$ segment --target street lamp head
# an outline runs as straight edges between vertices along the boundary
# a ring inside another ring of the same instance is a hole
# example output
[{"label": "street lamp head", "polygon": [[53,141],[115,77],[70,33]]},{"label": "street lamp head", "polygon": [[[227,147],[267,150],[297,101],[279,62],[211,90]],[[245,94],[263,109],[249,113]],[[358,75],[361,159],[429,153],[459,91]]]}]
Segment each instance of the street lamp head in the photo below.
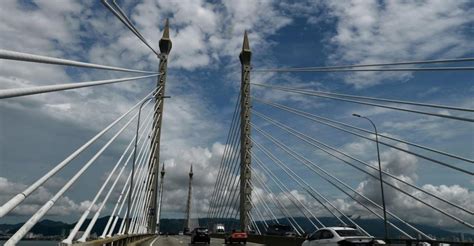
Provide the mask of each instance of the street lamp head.
[{"label": "street lamp head", "polygon": [[355,113],[351,114],[356,117],[363,117],[360,115]]}]

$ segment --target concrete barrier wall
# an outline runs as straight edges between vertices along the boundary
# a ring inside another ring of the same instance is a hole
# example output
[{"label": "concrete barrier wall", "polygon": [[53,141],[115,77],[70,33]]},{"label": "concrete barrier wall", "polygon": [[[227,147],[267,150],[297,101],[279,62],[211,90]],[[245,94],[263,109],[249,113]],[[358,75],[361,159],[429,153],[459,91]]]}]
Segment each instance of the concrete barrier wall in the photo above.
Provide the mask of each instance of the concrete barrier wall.
[{"label": "concrete barrier wall", "polygon": [[76,243],[72,245],[83,246],[96,246],[111,245],[111,244],[119,246],[123,246],[132,244],[132,243],[140,241],[144,239],[148,239],[156,235],[153,234],[134,234],[130,235],[126,235],[116,236],[104,239],[100,239],[89,241],[82,243]]},{"label": "concrete barrier wall", "polygon": [[[271,246],[301,246],[305,238],[291,237],[272,236],[266,235],[249,235],[248,238],[248,242],[252,242]],[[224,238],[224,234],[212,234],[211,237],[216,238]]]},{"label": "concrete barrier wall", "polygon": [[276,246],[300,246],[304,242],[304,238],[292,237],[271,236],[265,235],[266,236],[256,235],[249,235],[248,241],[267,245]]}]

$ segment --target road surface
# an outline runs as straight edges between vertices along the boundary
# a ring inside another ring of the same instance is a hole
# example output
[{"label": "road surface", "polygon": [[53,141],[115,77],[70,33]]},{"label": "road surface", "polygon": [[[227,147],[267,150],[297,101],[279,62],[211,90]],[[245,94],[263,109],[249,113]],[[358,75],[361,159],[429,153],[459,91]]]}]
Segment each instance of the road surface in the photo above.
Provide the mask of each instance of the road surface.
[{"label": "road surface", "polygon": [[[203,246],[208,244],[199,243],[193,244],[190,243],[190,237],[188,236],[170,236],[166,237],[164,236],[160,236],[151,242],[150,246],[185,246],[198,245],[202,245]],[[220,246],[225,245],[223,239],[211,238],[211,242],[210,246]],[[250,246],[262,246],[262,244],[251,243],[249,242],[245,245]],[[232,244],[235,245],[239,245],[237,244]]]}]

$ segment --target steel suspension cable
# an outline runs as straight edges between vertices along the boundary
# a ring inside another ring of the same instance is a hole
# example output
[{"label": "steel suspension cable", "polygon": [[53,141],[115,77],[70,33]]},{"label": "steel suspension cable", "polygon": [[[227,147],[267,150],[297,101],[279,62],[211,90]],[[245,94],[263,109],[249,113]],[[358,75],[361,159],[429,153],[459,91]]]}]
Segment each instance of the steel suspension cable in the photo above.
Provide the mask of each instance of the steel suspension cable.
[{"label": "steel suspension cable", "polygon": [[315,92],[304,91],[287,87],[278,86],[262,84],[258,83],[249,83],[257,86],[262,87],[293,93],[312,96],[330,99],[358,104],[372,106],[400,111],[420,114],[438,117],[451,119],[456,120],[470,122],[474,122],[474,119],[443,114],[428,112],[417,110],[397,107],[391,106],[384,104],[380,104],[362,101],[360,100],[355,100],[341,97],[325,95]]},{"label": "steel suspension cable", "polygon": [[140,211],[139,214],[139,218],[138,216],[134,224],[133,229],[132,231],[136,234],[140,233],[142,230],[144,226],[146,218],[146,209],[150,200],[152,195],[151,190],[146,190],[147,194],[144,201]]},{"label": "steel suspension cable", "polygon": [[[256,113],[257,116],[262,118],[277,126],[281,129],[317,148],[337,159],[373,177],[379,181],[379,178],[370,173],[363,169],[335,155],[323,148],[319,146],[312,143],[313,142],[323,146],[341,155],[342,155],[378,172],[380,170],[374,167],[368,163],[345,153],[335,148],[315,139],[304,134],[267,117],[257,112]],[[425,190],[421,188],[382,170],[382,173],[416,190],[435,198],[459,209],[463,211],[472,215],[473,212],[432,193]],[[388,182],[384,180],[383,182],[407,195],[420,202],[457,221],[463,224],[465,223],[458,218],[435,207],[412,195]],[[310,141],[306,140],[309,139]]]},{"label": "steel suspension cable", "polygon": [[149,49],[158,56],[160,55],[146,40],[139,32],[131,22],[120,7],[113,1],[114,6],[118,9],[116,10],[106,1],[108,0],[101,0],[104,6],[112,12],[128,29],[134,33],[136,37],[140,39]]},{"label": "steel suspension cable", "polygon": [[[89,214],[92,208],[95,204],[99,197],[102,193],[109,181],[112,177],[119,166],[122,162],[122,161],[126,154],[128,152],[134,141],[137,136],[134,136],[125,149],[113,168],[110,172],[107,178],[102,185],[94,197],[91,203],[88,208],[84,212],[74,227],[69,234],[69,235],[66,239],[62,241],[62,243],[69,244],[71,244],[73,239],[76,235],[82,225]],[[116,184],[117,179],[118,180],[127,164],[129,160],[129,157],[123,164],[121,169],[113,184]],[[110,190],[112,190],[114,186],[115,185],[112,185]],[[130,153],[129,156],[130,157],[132,153]]]},{"label": "steel suspension cable", "polygon": [[238,203],[239,199],[238,199],[240,195],[238,191],[238,185],[233,185],[235,186],[230,189],[228,197],[232,197],[229,201],[221,205],[223,208],[220,214],[218,214],[217,218],[221,217],[222,218],[235,218],[239,211],[235,208],[238,207]]},{"label": "steel suspension cable", "polygon": [[[139,199],[144,191],[143,187],[147,180],[151,178],[150,173],[144,163],[142,167],[143,171],[141,172],[141,176],[138,176],[137,182],[135,183],[133,188],[132,191],[131,201],[131,205],[129,208],[127,205],[126,216],[126,217],[132,213],[128,213],[128,211],[135,213],[139,202],[143,199]],[[148,148],[146,156],[143,156],[142,160],[140,162],[146,163],[147,158],[151,155],[151,152]],[[131,229],[128,226],[124,228],[126,230],[125,233],[131,233],[127,230]],[[126,218],[131,222],[134,216],[133,214],[130,218]],[[122,225],[127,221],[123,220],[121,226],[123,229]]]},{"label": "steel suspension cable", "polygon": [[[147,184],[149,183],[145,181],[148,179],[146,179],[142,182],[143,184],[139,192],[139,193],[136,205],[134,209],[132,217],[130,218],[131,220],[129,229],[128,234],[135,234],[135,226],[137,222],[141,215],[142,209],[146,200],[148,196],[149,191],[148,189],[144,189],[146,183]],[[152,177],[150,178],[151,180],[154,176],[153,172],[151,174],[147,175]]]},{"label": "steel suspension cable", "polygon": [[[147,189],[147,194],[148,194],[145,200],[141,209],[139,221],[138,219],[135,225],[134,223],[134,229],[136,225],[136,233],[143,232],[141,231],[146,232],[146,226],[144,226],[148,224],[149,217],[147,215],[147,208],[149,208],[152,200],[152,189]],[[153,180],[150,180],[147,185],[146,187],[152,186],[151,185],[151,181]],[[159,209],[159,204],[157,209]],[[156,217],[159,218],[159,215]]]},{"label": "steel suspension cable", "polygon": [[[238,152],[238,148],[235,147],[239,146],[238,136],[237,138],[238,126],[237,121],[234,121],[235,125],[229,130],[231,131],[229,136],[230,140],[226,145],[227,151],[223,156],[221,160],[222,167],[220,171],[220,180],[216,181],[215,188],[216,193],[215,194],[214,201],[213,205],[217,205],[218,206],[221,201],[222,194],[221,190],[227,186],[229,181],[228,177],[235,172],[236,165],[235,160],[236,152]],[[215,215],[215,208],[211,213],[211,215]]]},{"label": "steel suspension cable", "polygon": [[[299,180],[295,179],[284,167],[280,165],[281,160],[276,157],[268,151],[268,149],[254,140],[252,137],[252,142],[256,147],[276,164],[281,168],[282,168],[285,173],[286,174],[301,187],[303,188],[304,187]],[[310,212],[311,216],[322,226],[320,227],[325,227],[325,225],[314,215]],[[343,225],[347,224],[339,218],[339,217],[334,214],[328,209],[329,212],[333,214],[335,218],[339,220]],[[325,206],[320,200],[316,199],[319,203],[325,207]],[[254,126],[253,123],[252,126]],[[315,228],[318,229],[320,228]]]},{"label": "steel suspension cable", "polygon": [[[103,199],[94,215],[89,224],[86,230],[83,234],[81,238],[86,239],[96,222],[101,212],[108,200],[124,171],[130,161],[134,151],[131,151],[123,165],[114,181]],[[138,155],[139,157],[142,155],[144,147],[146,146],[146,139],[142,138],[146,135],[147,130],[151,125],[151,115],[153,114],[148,114],[144,122],[145,127],[144,128],[139,136],[134,136],[131,141],[127,149],[131,147],[136,137],[139,137],[138,142],[139,144],[142,139],[144,140],[142,144]],[[89,213],[84,213],[79,222],[77,222],[75,227],[68,237],[68,239],[63,241],[63,243],[70,243],[81,226],[87,217]],[[90,206],[90,210],[100,195],[99,191]],[[130,180],[131,173],[123,187],[125,188]],[[106,226],[107,228],[113,215],[113,212],[110,218]],[[122,155],[120,160],[123,159],[124,155]],[[113,171],[109,176],[113,175]],[[121,194],[124,192],[122,190]],[[115,205],[114,212],[116,208]],[[150,111],[153,112],[153,110]]]},{"label": "steel suspension cable", "polygon": [[[323,196],[317,191],[312,188],[309,184],[292,170],[284,164],[285,163],[275,156],[266,148],[262,145],[254,142],[262,152],[263,152],[276,163],[279,167],[283,169],[283,171],[295,181],[310,195],[344,225],[347,224],[343,221],[335,214],[322,202],[311,193],[306,187],[310,188],[314,192],[328,203],[335,209],[345,218],[351,223],[362,230],[366,235],[371,235],[367,232],[354,221],[348,217],[343,213]],[[279,143],[275,142],[271,139],[272,137],[268,135],[259,128],[252,123],[252,127],[256,127],[254,129],[260,133],[265,137],[281,148],[282,148]],[[326,227],[321,221],[317,220],[321,225],[322,227]]]},{"label": "steel suspension cable", "polygon": [[252,70],[255,72],[379,72],[392,71],[396,72],[417,71],[431,72],[438,71],[469,71],[474,70],[474,67],[464,66],[466,67],[421,67],[423,68],[417,67],[391,68],[377,68],[343,69],[345,68],[337,69],[307,69],[303,70],[297,69],[296,70],[292,69],[264,69]]},{"label": "steel suspension cable", "polygon": [[[255,200],[259,201],[260,199],[260,202],[264,208],[264,210],[268,216],[269,214],[270,216],[277,224],[281,223],[279,221],[268,205],[266,203],[265,199],[264,199],[256,192],[254,193],[253,193],[257,199]],[[248,182],[250,186],[251,186],[253,190],[255,187],[252,183]]]},{"label": "steel suspension cable", "polygon": [[[455,170],[472,175],[474,175],[474,172],[466,170],[462,168],[457,167],[442,161],[437,160],[433,158],[420,154],[414,152],[380,140],[378,142],[381,144],[397,150],[429,161]],[[375,141],[374,139],[346,129],[326,123],[321,122],[316,119],[306,116],[300,115],[308,119],[321,123],[351,134],[371,141]],[[254,110],[254,112],[258,112]]]},{"label": "steel suspension cable", "polygon": [[[235,137],[235,141],[232,146],[236,146],[238,148],[233,148],[231,149],[230,160],[228,158],[229,167],[224,169],[224,175],[225,179],[219,189],[224,191],[220,193],[216,199],[217,203],[216,203],[218,207],[223,201],[225,205],[228,201],[228,195],[226,198],[225,193],[225,189],[228,187],[232,187],[229,185],[236,185],[237,175],[235,175],[235,174],[239,167],[238,161],[236,161],[240,159],[238,155],[240,147],[240,141],[238,141],[238,138],[236,134]],[[238,127],[235,128],[238,129]]]},{"label": "steel suspension cable", "polygon": [[[374,135],[373,131],[366,130],[366,129],[353,126],[345,123],[320,116],[303,111],[280,104],[252,97],[253,100],[261,103],[267,105],[277,108],[284,111],[289,112],[322,124],[341,130],[345,131],[352,134],[353,132],[344,129],[336,126],[334,124],[361,131],[369,134]],[[377,135],[384,138],[403,143],[412,146],[425,150],[433,152],[438,154],[467,162],[474,163],[474,160],[463,157],[425,146],[407,141],[386,135],[378,133]],[[334,123],[335,124],[326,123],[328,122]],[[368,139],[374,141],[374,139]]]},{"label": "steel suspension cable", "polygon": [[[309,188],[317,194],[322,198],[341,214],[341,215],[358,228],[367,235],[370,236],[370,234],[366,231],[354,221],[343,213],[336,207],[327,199],[318,192],[311,187],[311,186],[284,164],[284,162],[278,159],[278,162],[280,162],[280,167],[285,166],[286,169],[293,173],[293,175],[297,177]],[[254,129],[271,141],[273,143],[296,159],[294,155],[288,147],[259,128],[257,126],[253,125]],[[328,211],[332,213],[334,217],[335,217],[342,222],[344,226],[347,223],[344,222],[333,213],[324,205],[320,202]],[[317,200],[317,199],[306,187],[302,186],[302,188],[306,190],[310,196],[311,196]]]},{"label": "steel suspension cable", "polygon": [[[247,214],[250,219],[250,221],[252,225],[256,231],[259,235],[263,235],[262,234],[259,228],[256,223],[256,222],[251,213],[247,212]],[[249,226],[250,228],[250,225]]]},{"label": "steel suspension cable", "polygon": [[[226,205],[229,201],[229,197],[231,196],[226,196],[225,194],[229,187],[231,188],[236,186],[237,184],[237,175],[234,173],[238,170],[239,166],[237,161],[235,160],[238,160],[238,156],[239,150],[238,152],[236,148],[232,153],[232,158],[230,162],[230,167],[226,169],[228,169],[228,174],[223,177],[226,177],[223,184],[220,189],[222,191],[217,198],[216,203],[216,204],[219,208],[221,205]],[[217,211],[217,216],[226,212],[222,211]],[[239,145],[240,147],[240,143],[236,143]],[[231,191],[233,191],[232,188]]]},{"label": "steel suspension cable", "polygon": [[[122,197],[122,196],[131,176],[131,172],[119,196],[116,204],[115,205],[110,217],[109,218],[101,236],[101,238],[105,237],[111,222],[114,216],[119,203],[121,201]],[[124,164],[119,172],[119,173],[112,186],[109,190],[109,192],[103,200],[101,206],[105,205],[111,193],[112,192],[123,173],[127,164]],[[144,120],[144,128],[139,135],[139,138],[137,144],[140,144],[141,141],[146,134],[148,128],[149,130],[152,124],[152,123],[150,115]],[[145,139],[141,145],[138,155],[139,158],[141,156],[145,145],[146,145]],[[128,157],[125,163],[128,163],[132,156],[133,151],[131,152]],[[99,212],[100,214],[101,209],[100,207],[97,212]],[[136,135],[132,140],[131,142],[133,142]]]},{"label": "steel suspension cable", "polygon": [[60,91],[82,88],[108,84],[128,82],[129,81],[134,81],[152,77],[156,77],[160,74],[153,74],[155,75],[150,75],[134,77],[115,79],[103,80],[84,82],[73,83],[69,83],[54,85],[39,86],[33,87],[20,88],[6,89],[0,90],[0,99],[20,97],[23,96],[39,94]]},{"label": "steel suspension cable", "polygon": [[[223,170],[223,174],[221,177],[225,178],[224,182],[219,186],[217,186],[217,190],[223,190],[224,193],[227,186],[234,185],[231,187],[235,187],[236,175],[233,174],[238,170],[238,154],[240,147],[240,142],[238,136],[240,130],[239,126],[240,120],[238,116],[240,104],[240,91],[235,104],[233,119],[234,127],[231,123],[231,129],[234,128],[231,132],[230,143],[228,150],[230,151],[226,159],[222,158]],[[230,196],[225,197],[223,192],[217,193],[216,202],[218,208],[224,201],[224,209],[226,204],[228,203],[228,197]],[[225,215],[226,214],[225,210],[217,211],[217,217],[221,214]],[[225,163],[229,163],[229,167],[227,169]],[[233,177],[229,178],[230,175],[233,175]],[[213,214],[216,214],[215,210]]]},{"label": "steel suspension cable", "polygon": [[255,177],[255,179],[260,185],[270,196],[269,196],[273,202],[279,209],[285,218],[290,224],[297,233],[298,235],[302,234],[298,231],[301,230],[304,234],[304,231],[298,223],[285,207],[282,204],[279,200],[274,198],[272,195],[273,194],[270,190],[266,185],[264,181],[259,177],[258,172],[255,172],[255,168],[251,167],[252,169],[252,173],[254,173],[253,177]]},{"label": "steel suspension cable", "polygon": [[154,90],[148,94],[136,104],[97,134],[57,165],[47,173],[36,181],[22,192],[18,194],[5,203],[0,209],[0,218],[1,218],[8,213],[28,197],[28,196],[42,185],[54,175],[67,165],[81,153],[114,126],[133,111],[135,109],[145,100],[156,92]]},{"label": "steel suspension cable", "polygon": [[126,197],[128,194],[128,190],[126,191],[127,186],[130,180],[131,174],[132,173],[130,173],[127,178],[126,182],[125,182],[123,187],[112,211],[111,216],[110,216],[104,229],[101,236],[99,238],[103,239],[104,238],[105,238],[112,224],[111,225],[112,222],[116,217],[117,208],[122,200],[122,198]]},{"label": "steel suspension cable", "polygon": [[[279,68],[269,68],[273,70],[276,69],[287,69],[296,70],[319,69],[332,69],[351,68],[370,67],[391,66],[408,65],[425,64],[446,63],[450,63],[469,62],[474,61],[474,58],[469,57],[467,58],[442,59],[433,60],[413,61],[392,62],[390,63],[384,63],[362,64],[345,65],[339,66],[330,66],[308,67],[301,67]],[[264,69],[253,69],[253,71],[266,70]]]},{"label": "steel suspension cable", "polygon": [[237,115],[240,95],[240,92],[239,95],[236,101],[234,111],[231,122],[231,125],[228,132],[226,142],[224,149],[223,155],[221,159],[219,167],[218,176],[215,183],[213,192],[211,196],[210,205],[208,211],[208,218],[210,218],[213,208],[215,196],[216,192],[218,192],[217,188],[219,183],[221,182],[222,176],[222,172],[224,164],[225,157],[227,153],[231,139],[231,137]]},{"label": "steel suspension cable", "polygon": [[[334,182],[327,178],[323,175],[317,170],[313,168],[316,167],[320,169],[316,164],[315,164],[301,155],[290,149],[286,147],[284,148],[289,150],[289,152],[292,157],[296,159],[305,166],[322,178],[339,190],[345,194],[357,203],[365,208],[370,212],[376,216],[381,219],[383,219],[383,217],[379,214],[374,211],[362,202],[358,200],[353,196],[337,185]],[[405,232],[389,221],[387,221],[387,223],[400,232],[406,236],[412,239],[414,239],[414,238]],[[378,208],[380,209],[382,208],[355,190],[348,186],[345,186],[350,189],[355,193],[364,198],[374,205]],[[311,162],[311,165],[306,164]],[[336,181],[340,179],[334,178],[336,179]],[[407,223],[403,221],[402,221],[402,223]],[[345,184],[345,183],[341,181],[342,183]]]},{"label": "steel suspension cable", "polygon": [[136,113],[101,149],[81,168],[62,188],[46,203],[17,231],[5,244],[6,246],[10,246],[14,245],[20,241],[32,228],[52,207],[55,203],[77,180],[94,162],[110,145],[129,125],[138,115],[138,113]]},{"label": "steel suspension cable", "polygon": [[[403,190],[397,187],[386,181],[382,181],[393,188],[426,205],[436,210],[453,219],[458,220],[459,223],[459,218],[458,218],[431,205],[417,198],[412,195],[407,193]],[[342,161],[347,164],[348,164],[374,178],[378,180],[380,179],[377,176],[372,174],[361,168],[356,166],[349,162],[330,153],[323,149],[316,146],[309,142],[308,142],[296,135],[292,134],[300,139],[321,150]],[[291,155],[291,152],[289,152],[287,147],[269,134],[262,130],[257,128],[256,126],[252,126],[259,132],[266,137],[271,141],[281,148],[286,152]],[[371,168],[377,171],[379,170],[371,166],[367,163],[366,165]],[[461,209],[469,213],[473,213],[472,212],[468,211],[461,207]],[[307,137],[310,139],[312,138]],[[361,162],[360,159],[359,162]],[[391,177],[393,177],[392,174]],[[463,222],[465,221],[460,222],[463,223]]]},{"label": "steel suspension cable", "polygon": [[[275,156],[268,155],[267,150],[261,147],[264,147],[262,146],[253,140],[252,140],[259,150],[263,152],[265,155],[271,159],[276,163],[277,162],[273,157]],[[312,217],[322,226],[320,227],[325,227],[325,225],[308,209],[306,207],[305,211],[306,209]],[[301,186],[300,182],[299,182],[295,179],[285,170],[284,170],[287,175],[288,175],[295,181]],[[320,228],[313,223],[312,223],[310,218],[307,217],[316,229],[318,229]],[[341,220],[336,216],[334,215],[336,218],[336,219],[340,220],[345,226],[346,223]],[[299,203],[305,207],[303,203],[301,202]],[[260,163],[261,165],[261,160]],[[321,201],[320,203],[322,204]],[[332,213],[331,210],[330,212]],[[319,203],[319,200],[318,201]]]},{"label": "steel suspension cable", "polygon": [[135,221],[133,224],[132,232],[137,232],[142,222],[146,216],[145,217],[146,212],[146,208],[148,208],[152,193],[152,189],[148,189],[150,186],[155,174],[151,172],[151,174],[147,176],[152,176],[151,178],[146,181],[144,181],[145,185],[143,188],[143,201],[141,205],[139,206],[139,210],[135,219]]},{"label": "steel suspension cable", "polygon": [[[106,237],[111,237],[115,229],[117,222],[118,224],[118,220],[120,217],[120,215],[125,203],[126,199],[123,199],[121,202],[119,209],[110,228],[110,229],[107,234]],[[125,189],[126,191],[124,198],[127,197],[130,191],[129,189]],[[118,233],[120,233],[121,228],[120,226],[117,232]],[[131,175],[130,176],[131,178]]]},{"label": "steel suspension cable", "polygon": [[[270,175],[270,177],[282,192],[286,196],[301,213],[315,228],[315,229],[319,229],[319,227],[312,221],[310,217],[306,215],[303,211],[303,209],[310,214],[315,220],[319,222],[319,221],[304,204],[295,197],[287,187],[287,186],[283,184],[269,168],[265,167],[265,166],[261,160],[254,154],[252,156],[256,161],[255,163],[263,170]],[[302,206],[303,208],[302,210],[301,208]]]},{"label": "steel suspension cable", "polygon": [[230,162],[229,163],[229,167],[224,167],[224,172],[228,173],[222,175],[223,179],[223,182],[219,185],[218,189],[219,191],[215,200],[215,205],[214,203],[215,208],[212,215],[217,217],[217,219],[219,215],[223,213],[223,211],[218,209],[222,206],[225,205],[228,201],[228,196],[226,196],[226,194],[230,188],[234,187],[236,182],[236,177],[234,174],[236,169],[237,171],[238,167],[238,163],[235,160],[235,156],[237,155],[238,151],[234,150],[236,151],[232,151],[232,158]]},{"label": "steel suspension cable", "polygon": [[418,102],[391,99],[381,98],[362,96],[352,95],[348,94],[336,93],[329,92],[316,90],[302,89],[296,89],[302,91],[316,92],[320,94],[347,98],[367,100],[371,101],[382,102],[411,105],[413,106],[426,107],[438,109],[454,110],[459,111],[470,112],[474,112],[474,109],[470,108],[459,107],[443,105],[435,104],[422,103]]},{"label": "steel suspension cable", "polygon": [[[137,177],[137,183],[135,183],[131,192],[132,192],[132,202],[131,206],[133,207],[135,203],[137,195],[138,184],[146,178],[147,178],[149,173],[147,169],[142,167],[142,168],[138,170],[139,175],[135,176]],[[145,152],[145,154],[141,161],[138,163],[146,163],[147,158],[151,155],[151,151],[148,147]],[[123,230],[125,229],[124,224],[125,226],[126,219],[122,219],[119,229],[118,235],[122,235],[124,233]],[[126,207],[125,212],[124,211],[124,216],[127,214],[129,209],[132,210],[132,208]],[[124,199],[121,206],[123,207],[123,205],[127,200],[128,199]],[[120,208],[119,211],[119,215],[121,211],[121,209]]]},{"label": "steel suspension cable", "polygon": [[[148,192],[148,196],[145,201],[141,209],[141,217],[139,221],[137,223],[136,221],[137,230],[136,228],[136,233],[138,233],[142,231],[145,232],[146,230],[145,224],[146,226],[148,223],[147,208],[148,208],[152,198],[152,194],[153,194],[151,189],[148,189],[147,192]],[[151,183],[147,184],[150,185],[150,184]]]},{"label": "steel suspension cable", "polygon": [[[111,188],[101,204],[99,208],[96,212],[92,220],[90,221],[85,233],[84,232],[80,240],[85,241],[87,238],[99,215],[112,191],[113,188]],[[107,224],[106,229],[110,225],[110,221],[114,216],[116,208],[123,197],[124,198],[122,205],[126,201],[125,196],[126,198],[129,192],[129,189],[127,189],[127,193],[123,196],[124,191],[127,187],[130,181],[132,176],[132,172],[130,172],[126,181],[123,187],[117,202]],[[148,144],[145,138],[142,144],[138,153],[138,163],[137,168],[140,168],[145,162],[142,156],[146,156],[146,153],[150,150],[145,148]],[[122,208],[121,206],[119,211],[110,232],[114,231],[116,221],[119,217],[120,212]],[[150,127],[152,123],[150,120],[147,127],[146,126],[142,135],[139,139],[147,134],[146,128],[151,128]],[[131,152],[128,157],[126,161],[128,163],[132,156],[133,152]],[[133,177],[138,177],[139,175],[137,172]],[[119,180],[115,179],[115,184]],[[105,228],[103,234],[106,232]],[[122,172],[124,168],[120,171]]]},{"label": "steel suspension cable", "polygon": [[19,52],[0,49],[0,59],[3,59],[19,61],[39,63],[70,66],[100,69],[116,71],[137,73],[148,74],[155,74],[158,72],[137,70],[118,67],[102,65],[90,63],[76,61],[65,59],[51,57]]},{"label": "steel suspension cable", "polygon": [[[255,210],[255,211],[260,218],[261,220],[264,224],[266,229],[268,229],[268,222],[267,224],[264,214],[265,216],[265,214],[261,212],[259,208],[257,207],[253,201],[254,200],[250,200],[250,203],[253,210]],[[252,187],[251,182],[248,182],[247,180],[247,184]],[[265,208],[266,207],[262,206],[264,209],[265,211]],[[256,201],[258,201],[257,199]],[[265,212],[267,212],[266,210]],[[267,214],[268,216],[268,213]]]},{"label": "steel suspension cable", "polygon": [[[106,198],[104,198],[104,201],[100,204],[99,208],[95,213],[86,229],[82,235],[82,237],[77,241],[81,242],[85,242],[89,236],[96,222],[99,217],[100,213],[104,207],[106,201],[112,192],[112,189],[110,189],[108,193]],[[129,162],[132,155],[128,155],[130,156],[127,159],[127,163]],[[146,144],[146,141],[145,141],[142,146],[143,148]],[[139,166],[143,165],[144,162],[142,158],[142,162]],[[115,180],[118,181],[118,180],[119,179]]]},{"label": "steel suspension cable", "polygon": [[[232,213],[231,213],[235,206],[233,205],[238,203],[238,199],[240,195],[238,187],[240,187],[239,180],[236,175],[233,174],[232,180],[229,184],[229,188],[225,189],[228,190],[230,189],[229,194],[223,199],[223,203],[221,203],[223,208],[217,215],[217,217],[221,216],[225,218],[232,217]],[[234,165],[237,166],[239,165]]]},{"label": "steel suspension cable", "polygon": [[[127,28],[128,27],[130,27],[134,30],[130,30],[133,32],[143,41],[147,44],[146,40],[144,37],[133,24],[121,7],[116,3],[116,0],[112,0],[112,3],[116,9],[116,10],[120,15],[128,24]],[[149,45],[146,46],[150,47]],[[151,50],[155,51],[154,49]],[[107,0],[106,0],[104,1],[109,1]],[[155,52],[154,52],[155,54],[157,53]]]},{"label": "steel suspension cable", "polygon": [[[117,214],[120,214],[123,205],[122,198],[128,197],[127,196],[129,192],[129,189],[126,189],[131,178],[132,173],[130,172],[126,181],[124,184],[115,206],[113,210],[101,237],[102,238],[104,238],[107,234],[110,224],[113,219],[117,218],[119,217],[114,215],[118,206],[121,201],[122,203],[122,204]],[[143,142],[143,143],[140,148],[138,156],[140,157],[142,155],[145,145],[146,147],[146,142]],[[142,163],[139,163],[138,167],[140,167]],[[115,223],[112,229],[112,230],[112,232],[115,225]],[[138,174],[135,175],[138,177]],[[126,192],[125,194],[124,196],[124,192]]]},{"label": "steel suspension cable", "polygon": [[[344,182],[339,179],[314,163],[296,152],[287,147],[292,153],[299,157],[299,158],[296,157],[292,155],[294,158],[298,160],[306,166],[310,168],[306,163],[311,163],[313,167],[315,167],[325,174],[329,176],[344,186],[357,194],[369,202],[374,206],[380,209],[381,209],[381,206],[371,200],[359,192],[355,190]],[[390,211],[387,210],[387,213],[398,220],[417,232],[428,238],[431,238],[419,230],[403,220],[394,214]],[[303,138],[299,138],[307,143],[311,143],[307,140],[304,140]],[[320,176],[329,182],[328,178],[327,180],[323,175]],[[301,161],[302,158],[305,161]],[[314,171],[316,170],[311,169]],[[316,174],[320,175],[319,173]],[[343,191],[343,189],[340,190]],[[378,217],[381,218],[383,217]]]}]

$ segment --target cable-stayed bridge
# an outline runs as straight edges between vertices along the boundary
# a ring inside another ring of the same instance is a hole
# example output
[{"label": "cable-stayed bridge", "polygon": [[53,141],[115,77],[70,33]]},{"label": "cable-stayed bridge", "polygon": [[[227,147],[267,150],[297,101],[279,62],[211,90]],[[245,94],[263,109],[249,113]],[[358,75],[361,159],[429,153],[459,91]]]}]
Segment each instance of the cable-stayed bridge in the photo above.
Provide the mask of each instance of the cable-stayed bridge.
[{"label": "cable-stayed bridge", "polygon": [[[246,32],[239,58],[241,63],[241,86],[235,105],[224,151],[207,213],[207,228],[212,229],[215,224],[225,224],[228,230],[238,229],[252,233],[257,242],[264,242],[265,233],[272,224],[287,224],[300,238],[312,231],[333,225],[321,219],[320,210],[330,215],[338,225],[355,227],[369,237],[373,233],[358,222],[354,214],[369,214],[385,232],[383,239],[387,241],[401,239],[408,243],[420,241],[436,244],[441,242],[405,217],[397,209],[386,204],[385,200],[396,194],[456,223],[467,231],[474,231],[472,209],[438,193],[420,186],[383,168],[379,147],[393,150],[438,166],[458,177],[472,177],[474,160],[468,157],[406,140],[402,137],[378,132],[376,124],[362,112],[354,112],[354,120],[366,121],[367,127],[358,126],[260,97],[254,92],[276,93],[308,100],[315,98],[342,103],[360,105],[423,117],[432,117],[461,124],[472,124],[474,120],[474,108],[357,95],[256,82],[251,81],[251,73],[315,73],[410,72],[438,73],[447,72],[472,73],[474,58],[447,59],[317,67],[267,68],[252,68],[252,53]],[[156,238],[160,230],[160,219],[163,196],[166,192],[164,166],[160,166],[160,142],[165,100],[168,56],[172,49],[168,20],[159,43],[159,51],[154,49],[132,23],[117,3],[104,0],[103,4],[143,43],[159,58],[158,71],[147,71],[89,63],[0,49],[0,59],[134,73],[139,75],[125,78],[0,90],[0,100],[44,93],[50,93],[87,87],[134,81],[147,78],[156,78],[156,87],[125,112],[46,173],[38,176],[35,182],[0,206],[0,219],[7,215],[48,181],[107,133],[115,134],[65,183],[4,245],[15,245],[54,207],[56,203],[86,172],[90,172],[96,160],[128,130],[135,132],[92,199],[87,211],[77,215],[78,221],[61,244],[108,244],[121,245],[153,239],[150,244],[166,245]],[[301,129],[324,126],[372,143],[376,149],[377,163],[371,163],[340,147],[329,144]],[[365,175],[371,179],[373,188],[380,192],[380,200],[369,197],[351,184],[350,177],[342,177],[332,172],[312,156],[312,151],[340,164],[342,168]],[[359,211],[348,212],[322,189],[312,184],[314,179],[320,180],[338,192],[340,198],[353,202]],[[107,204],[112,204],[113,209],[99,239],[90,239],[92,229]],[[295,188],[319,206],[311,206],[295,192]],[[110,200],[112,192],[121,193],[116,201]],[[121,175],[127,178],[123,185],[119,185]],[[302,219],[312,227],[308,230],[302,223]],[[80,230],[90,218],[85,230],[79,235]],[[188,204],[187,215],[189,225],[190,208]],[[191,197],[191,181],[188,191]],[[473,242],[463,242],[469,246]]]}]

